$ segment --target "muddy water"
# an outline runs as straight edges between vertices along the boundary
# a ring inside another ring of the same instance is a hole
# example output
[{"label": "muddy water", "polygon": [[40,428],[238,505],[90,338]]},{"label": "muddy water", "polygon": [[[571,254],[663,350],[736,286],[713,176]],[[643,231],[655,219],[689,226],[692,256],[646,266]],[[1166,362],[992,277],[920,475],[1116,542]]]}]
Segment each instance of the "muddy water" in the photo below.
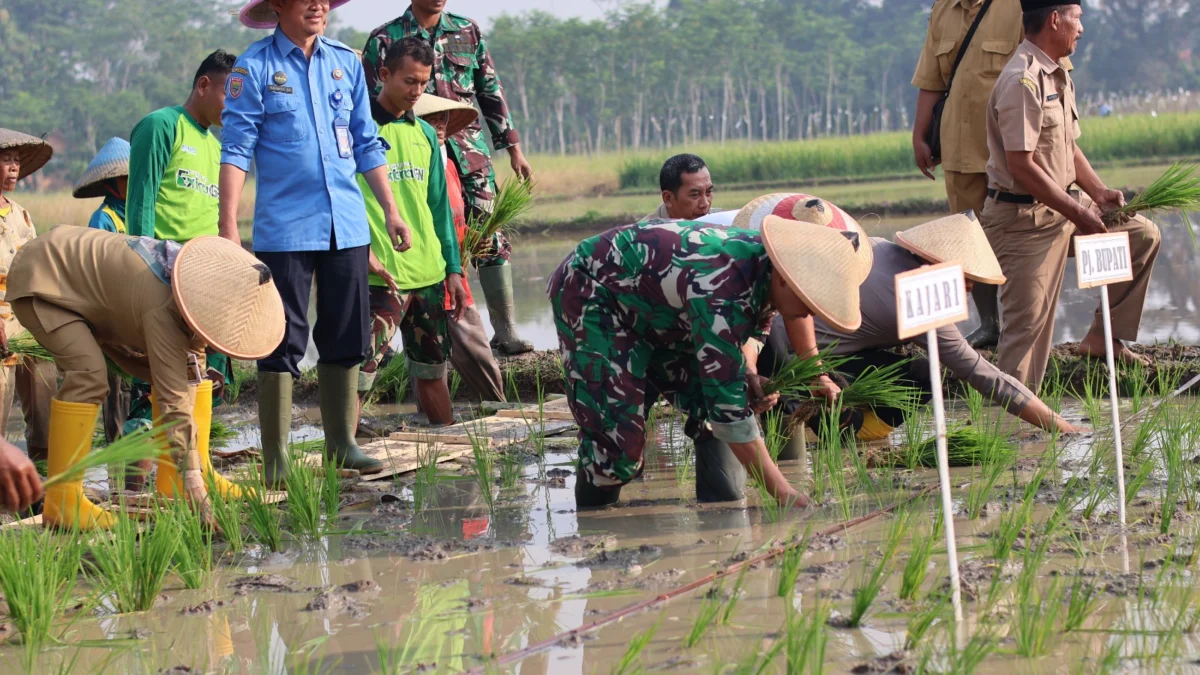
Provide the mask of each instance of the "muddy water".
[{"label": "muddy water", "polygon": [[[1140,337],[1143,342],[1165,341],[1172,338],[1190,345],[1200,340],[1200,268],[1197,264],[1197,253],[1183,223],[1173,216],[1160,219],[1163,236],[1163,248],[1154,271]],[[521,335],[541,349],[557,348],[557,340],[545,291],[546,279],[584,235],[566,239],[527,236],[514,241],[513,261],[516,290],[516,312]],[[1097,305],[1098,292],[1078,290],[1073,260],[1069,261],[1056,323],[1055,343],[1079,340],[1086,333]],[[925,220],[879,222],[867,217],[862,223],[873,236],[890,237],[895,232]],[[475,293],[481,312],[487,314],[482,292]],[[976,326],[972,320],[961,327],[968,331]]]},{"label": "muddy water", "polygon": [[[878,493],[852,489],[847,499],[773,520],[752,494],[744,503],[697,506],[687,450],[674,423],[662,426],[648,452],[645,476],[624,490],[620,508],[576,513],[572,496],[572,439],[550,439],[544,460],[527,463],[518,486],[504,493],[490,513],[475,482],[459,466],[447,465],[427,508],[413,512],[408,478],[385,487],[388,495],[354,491],[333,527],[344,533],[309,542],[292,541],[281,554],[252,550],[237,560],[225,560],[204,590],[183,590],[173,576],[155,609],[138,615],[77,616],[63,648],[43,653],[34,672],[51,672],[75,658],[71,672],[154,672],[180,666],[195,672],[261,673],[380,672],[376,641],[388,643],[405,672],[457,672],[483,666],[485,656],[509,653],[674,589],[769,547],[893,504],[936,482],[935,472],[874,471]],[[609,671],[621,659],[635,633],[656,630],[640,661],[648,671],[717,672],[773,645],[790,605],[804,616],[825,605],[846,616],[854,588],[876,561],[893,520],[883,517],[832,536],[811,536],[798,579],[785,601],[777,595],[779,571],[771,562],[748,570],[728,623],[712,627],[693,648],[681,647],[705,601],[706,587],[500,669],[519,673],[588,673]],[[1100,608],[1080,632],[1054,635],[1049,657],[1031,661],[1014,655],[1010,628],[996,629],[1001,649],[986,660],[980,672],[1068,672],[1066,665],[1097,658],[1123,633],[1125,666],[1149,670],[1182,667],[1199,648],[1187,635],[1171,644],[1175,655],[1159,664],[1143,660],[1174,611],[1173,600],[1138,599],[1138,584],[1162,589],[1167,568],[1191,588],[1190,570],[1162,563],[1172,550],[1195,545],[1195,523],[1184,514],[1172,529],[1172,539],[1157,537],[1149,504],[1132,509],[1128,575],[1110,519],[1069,522],[1074,536],[1054,548],[1043,575],[1085,567],[1101,589]],[[826,627],[828,672],[845,672],[861,664],[890,665],[886,657],[904,647],[906,627],[918,605],[898,600],[899,571],[894,572],[859,629]],[[999,572],[990,564],[990,538],[1010,503],[1012,475],[1002,476],[984,518],[957,521],[962,574],[969,597],[985,596],[995,573],[1000,594],[1011,594],[1022,553]],[[1035,523],[1048,518],[1056,485],[1085,469],[1090,437],[1072,439],[1034,514]],[[924,649],[933,654],[931,665],[944,665],[950,637],[944,620],[928,633],[906,663],[913,666]],[[1020,485],[1046,444],[1041,435],[1021,435]],[[939,503],[928,495],[912,503],[918,532],[927,532]],[[942,585],[947,563],[939,545],[920,597]],[[975,470],[957,468],[951,476],[960,510]],[[17,647],[0,647],[3,672],[19,672]],[[812,479],[797,461],[782,465],[790,481],[803,485]],[[1014,605],[1003,598],[988,615],[1001,624]],[[973,631],[982,618],[980,602],[968,601],[968,619]],[[912,550],[906,538],[896,560],[902,567]],[[724,599],[735,587],[730,578],[715,595]],[[785,672],[783,656],[763,672]]]}]

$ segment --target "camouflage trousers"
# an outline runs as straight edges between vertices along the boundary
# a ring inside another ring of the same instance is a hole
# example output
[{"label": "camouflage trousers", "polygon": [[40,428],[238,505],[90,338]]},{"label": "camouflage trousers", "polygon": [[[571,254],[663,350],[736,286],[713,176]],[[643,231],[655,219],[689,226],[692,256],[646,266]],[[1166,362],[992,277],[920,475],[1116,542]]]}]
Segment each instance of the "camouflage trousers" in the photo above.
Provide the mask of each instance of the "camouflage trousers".
[{"label": "camouflage trousers", "polygon": [[[480,134],[472,139],[464,133],[454,137],[452,146],[455,151],[452,155],[458,167],[468,219],[477,219],[491,212],[496,189],[495,174],[491,158]],[[476,257],[472,262],[476,268],[482,267],[503,266],[511,260],[512,245],[503,233],[497,233],[493,240],[494,251],[491,255]]]},{"label": "camouflage trousers", "polygon": [[569,259],[553,274],[548,288],[562,355],[568,404],[579,427],[579,478],[599,488],[619,487],[639,477],[643,468],[647,413],[661,396],[689,418],[684,432],[698,442],[712,437],[706,426],[706,400],[698,382],[697,359],[693,353],[658,345],[620,326],[619,311],[607,290],[597,285],[570,283]]},{"label": "camouflage trousers", "polygon": [[386,287],[370,286],[369,301],[372,325],[370,353],[360,370],[358,387],[361,392],[369,391],[378,372],[395,354],[392,344],[398,330],[400,334],[410,377],[437,381],[445,376],[452,348],[449,327],[449,318],[445,308],[445,284],[441,282],[430,286],[393,294]]}]

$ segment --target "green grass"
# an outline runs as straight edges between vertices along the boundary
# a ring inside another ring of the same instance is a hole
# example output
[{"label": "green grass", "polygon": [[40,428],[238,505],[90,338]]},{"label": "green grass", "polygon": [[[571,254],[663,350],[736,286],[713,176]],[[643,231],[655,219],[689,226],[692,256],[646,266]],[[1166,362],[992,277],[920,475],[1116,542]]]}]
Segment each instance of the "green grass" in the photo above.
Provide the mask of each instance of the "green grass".
[{"label": "green grass", "polygon": [[493,479],[495,468],[495,454],[490,447],[487,439],[489,438],[485,419],[479,418],[467,425],[467,434],[472,446],[471,465],[474,479],[479,487],[481,495],[490,512],[495,511],[496,493]]},{"label": "green grass", "polygon": [[1067,612],[1064,618],[1063,627],[1063,632],[1073,632],[1081,629],[1086,621],[1099,610],[1101,598],[1101,589],[1088,581],[1080,575],[1076,575],[1072,581],[1067,591]]},{"label": "green grass", "polygon": [[[265,490],[253,490],[245,494],[245,506],[248,528],[252,538],[271,552],[281,552],[283,544],[283,511],[275,504],[267,503]],[[254,475],[260,475],[260,468],[254,465],[253,470]]]},{"label": "green grass", "polygon": [[858,582],[852,592],[852,603],[848,621],[851,627],[860,627],[871,606],[877,598],[888,578],[892,573],[896,554],[901,544],[907,540],[915,517],[912,512],[906,510],[897,514],[890,526],[881,550],[880,558],[869,562],[864,559]]},{"label": "green grass", "polygon": [[699,610],[695,612],[693,622],[688,632],[683,639],[683,648],[688,649],[696,646],[721,614],[724,603],[722,596],[723,591],[719,581],[714,581],[703,596]]},{"label": "green grass", "polygon": [[803,556],[806,550],[806,545],[802,541],[800,545],[789,547],[779,556],[778,571],[778,579],[776,587],[776,595],[782,598],[791,598],[795,593],[795,586],[801,567]]},{"label": "green grass", "polygon": [[944,619],[949,602],[949,598],[940,596],[934,597],[930,596],[920,610],[911,615],[906,627],[905,649],[912,650],[918,646],[929,632],[940,620]]},{"label": "green grass", "polygon": [[418,465],[411,488],[412,492],[413,510],[419,513],[429,506],[432,502],[438,480],[438,465],[441,453],[440,443],[422,437],[418,442],[416,454]]},{"label": "green grass", "polygon": [[662,615],[647,629],[638,633],[631,638],[627,649],[620,659],[613,667],[611,671],[612,675],[633,675],[642,672],[641,663],[641,655],[649,645],[658,629],[662,619]]},{"label": "green grass", "polygon": [[750,569],[751,565],[743,565],[739,572],[729,598],[719,620],[720,625],[729,625],[733,617],[734,613],[743,594],[744,585],[747,573]]},{"label": "green grass", "polygon": [[83,548],[80,536],[60,536],[52,530],[29,527],[18,527],[0,534],[0,588],[7,606],[7,619],[13,624],[20,635],[24,650],[24,659],[27,670],[31,669],[33,659],[43,645],[51,639],[54,628],[68,606],[74,602],[74,592],[83,555]]},{"label": "green grass", "polygon": [[179,544],[176,548],[173,558],[175,571],[183,582],[186,588],[195,590],[203,587],[213,571],[214,563],[213,533],[211,528],[205,526],[198,514],[183,499],[176,499],[160,506],[156,520],[171,519],[179,534]]},{"label": "green grass", "polygon": [[403,353],[393,352],[391,357],[378,370],[370,390],[367,395],[365,404],[373,404],[386,397],[397,403],[402,402],[407,396],[411,381],[408,369],[407,359]]},{"label": "green grass", "polygon": [[926,531],[914,533],[911,543],[911,551],[902,571],[900,588],[898,594],[899,599],[911,601],[915,599],[917,594],[926,580],[935,545],[941,535],[940,526],[941,520],[933,517],[931,528]]},{"label": "green grass", "polygon": [[[213,481],[208,480],[208,493],[212,507],[213,518],[220,532],[220,536],[225,540],[226,554],[237,555],[243,551],[245,546],[244,528],[246,506],[243,498],[225,499],[215,487]],[[248,495],[252,490],[248,488],[243,488],[243,494]]]},{"label": "green grass", "polygon": [[828,641],[826,625],[830,615],[830,606],[819,600],[806,614],[801,614],[790,601],[785,601],[785,616],[784,637],[787,672],[794,675],[806,672],[816,675],[824,672],[826,646]]},{"label": "green grass", "polygon": [[288,496],[285,503],[286,517],[289,532],[312,538],[318,538],[327,531],[327,520],[336,515],[340,500],[340,482],[335,462],[322,462],[323,473],[319,473],[306,460],[306,453],[300,448],[290,446],[285,480]]},{"label": "green grass", "polygon": [[108,597],[119,613],[143,612],[150,609],[159,597],[181,541],[180,525],[176,518],[170,516],[156,520],[147,534],[140,534],[138,523],[127,517],[117,517],[112,531],[94,537],[89,546],[90,559],[85,565],[90,583]]}]

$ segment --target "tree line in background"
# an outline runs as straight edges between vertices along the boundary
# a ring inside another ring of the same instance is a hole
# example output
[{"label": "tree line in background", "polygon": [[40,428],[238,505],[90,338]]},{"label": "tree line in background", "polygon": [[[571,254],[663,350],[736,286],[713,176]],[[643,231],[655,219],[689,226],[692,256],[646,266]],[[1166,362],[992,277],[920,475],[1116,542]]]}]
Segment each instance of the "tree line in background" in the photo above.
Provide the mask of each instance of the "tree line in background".
[{"label": "tree line in background", "polygon": [[[542,12],[500,16],[485,31],[527,151],[573,153],[670,146],[701,141],[793,139],[907,129],[915,93],[909,82],[925,33],[930,0],[672,0],[667,6],[633,2],[619,6],[602,20],[561,19]],[[214,0],[4,0],[0,18],[0,125],[46,136],[62,151],[43,179],[76,175],[109,136],[127,137],[138,119],[156,108],[183,102],[200,59],[217,47],[239,52],[263,33],[243,29],[230,14],[241,3]],[[1198,80],[1200,25],[1192,0],[1090,0],[1082,51],[1075,59],[1078,87],[1085,93],[1195,88]],[[361,49],[367,34],[335,24],[329,34]]]}]

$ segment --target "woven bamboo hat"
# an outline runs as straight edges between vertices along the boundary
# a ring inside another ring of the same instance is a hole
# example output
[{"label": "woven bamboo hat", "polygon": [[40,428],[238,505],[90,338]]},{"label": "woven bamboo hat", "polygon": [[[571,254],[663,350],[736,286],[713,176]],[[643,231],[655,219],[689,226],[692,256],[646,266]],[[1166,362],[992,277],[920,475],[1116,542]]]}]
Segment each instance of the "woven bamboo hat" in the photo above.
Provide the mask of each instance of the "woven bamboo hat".
[{"label": "woven bamboo hat", "polygon": [[272,353],[282,340],[285,332],[285,317],[282,301],[268,268],[249,253],[233,242],[216,236],[207,236],[194,239],[185,244],[176,257],[172,274],[173,295],[184,319],[191,328],[214,349],[234,358],[252,360],[264,358]]},{"label": "woven bamboo hat", "polygon": [[109,140],[89,164],[84,173],[74,187],[73,196],[80,199],[84,198],[103,197],[107,195],[102,184],[105,180],[129,176],[130,146],[128,141],[115,137]]},{"label": "woven bamboo hat", "polygon": [[835,329],[848,332],[856,331],[861,325],[859,287],[871,271],[871,263],[861,254],[867,239],[854,231],[787,219],[768,214],[761,222],[762,239],[775,270],[800,297],[813,313]]},{"label": "woven bamboo hat", "polygon": [[450,117],[446,132],[447,137],[454,136],[472,124],[478,118],[478,111],[471,105],[464,102],[456,101],[430,94],[424,93],[418,100],[413,109],[415,115],[421,118],[443,112],[450,112]]},{"label": "woven bamboo hat", "polygon": [[[239,12],[239,19],[243,25],[255,29],[274,29],[278,22],[278,15],[270,6],[269,0],[250,0]],[[347,3],[351,0],[330,0],[330,11]]]},{"label": "woven bamboo hat", "polygon": [[50,159],[53,153],[53,148],[42,139],[9,129],[0,128],[0,150],[16,149],[20,154],[21,169],[18,176],[18,180],[22,179],[41,169]]},{"label": "woven bamboo hat", "polygon": [[760,230],[766,217],[772,215],[788,220],[816,224],[837,230],[857,233],[860,243],[856,254],[865,259],[868,272],[873,262],[873,251],[871,242],[865,231],[858,222],[839,207],[821,198],[802,193],[773,193],[756,198],[743,207],[733,219],[733,226],[741,229]]},{"label": "woven bamboo hat", "polygon": [[935,263],[958,262],[962,264],[965,276],[974,281],[996,285],[1006,283],[1006,278],[984,232],[973,211],[968,211],[931,221],[896,234],[894,240],[896,244],[921,258]]}]

